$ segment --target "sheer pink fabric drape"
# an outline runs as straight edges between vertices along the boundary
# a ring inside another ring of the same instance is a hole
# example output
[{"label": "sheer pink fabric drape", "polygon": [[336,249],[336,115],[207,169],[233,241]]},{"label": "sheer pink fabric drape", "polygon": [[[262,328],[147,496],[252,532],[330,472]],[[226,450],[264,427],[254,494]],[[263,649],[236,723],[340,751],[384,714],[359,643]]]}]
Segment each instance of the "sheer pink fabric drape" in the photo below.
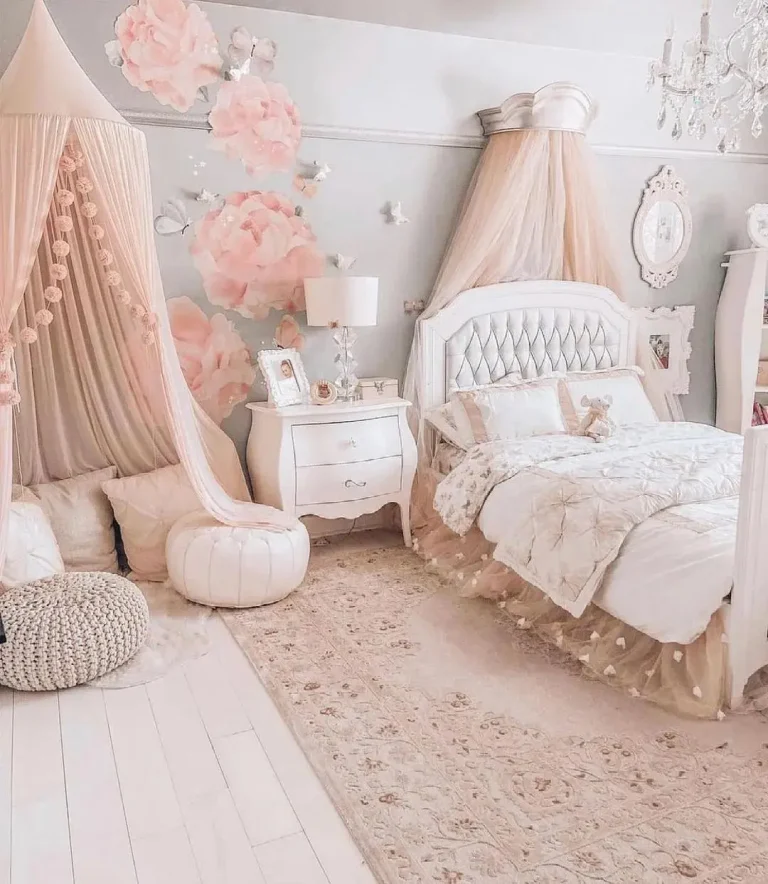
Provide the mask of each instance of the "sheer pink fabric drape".
[{"label": "sheer pink fabric drape", "polygon": [[158,352],[171,432],[178,455],[203,506],[211,515],[226,524],[250,525],[278,531],[294,526],[295,520],[281,511],[244,501],[247,491],[234,447],[226,435],[206,421],[200,422],[181,370],[170,330],[151,226],[152,210],[149,164],[143,133],[131,127],[103,120],[79,119],[73,121],[73,128],[93,173],[95,191],[103,206],[103,223],[127,287],[146,309],[157,313]]},{"label": "sheer pink fabric drape", "polygon": [[[7,333],[26,290],[29,294],[16,328],[39,309],[40,292],[44,290],[53,234],[43,237],[63,150],[69,136],[72,148],[85,154],[84,172],[94,185],[90,198],[99,208],[98,223],[106,230],[103,244],[85,236],[81,225],[70,232],[69,278],[63,282],[65,299],[54,306],[59,328],[45,327],[32,347],[44,347],[30,358],[21,358],[20,385],[30,392],[31,421],[20,420],[20,445],[38,450],[25,452],[19,463],[24,480],[75,474],[105,460],[119,463],[126,474],[180,459],[204,508],[221,522],[280,531],[295,526],[295,520],[280,511],[250,503],[240,463],[231,440],[195,407],[182,375],[171,336],[154,245],[148,160],[143,134],[124,123],[98,119],[80,119],[32,114],[0,116],[0,332]],[[115,305],[92,255],[105,245],[114,253],[114,264],[134,302],[157,315],[156,341],[142,342],[142,329],[114,311],[125,305]],[[8,503],[11,495],[13,422],[11,406],[0,406],[0,568],[3,562]],[[67,390],[72,394],[72,409],[68,411]],[[58,434],[66,440],[55,451]],[[42,256],[47,268],[34,263]]]},{"label": "sheer pink fabric drape", "polygon": [[[7,333],[22,296],[35,259],[36,251],[48,210],[56,178],[59,157],[62,151],[68,127],[67,120],[31,115],[27,116],[0,116],[0,197],[2,204],[0,215],[0,332]],[[12,474],[12,409],[10,405],[0,405],[0,533],[0,567],[4,564],[6,536],[5,528],[11,494]],[[7,358],[0,361],[0,368],[7,368]],[[20,174],[20,170],[31,170],[32,174]]]},{"label": "sheer pink fabric drape", "polygon": [[[433,291],[420,320],[433,316],[466,290],[505,281],[540,279],[566,279],[604,285],[621,296],[619,278],[611,261],[612,251],[603,221],[588,148],[581,133],[527,129],[492,134],[479,160],[453,236],[446,251]],[[412,428],[419,434],[421,461],[429,463],[432,447],[420,418],[422,397],[420,355],[422,346],[420,324],[417,320],[405,381],[404,396],[414,404],[410,416]]]}]

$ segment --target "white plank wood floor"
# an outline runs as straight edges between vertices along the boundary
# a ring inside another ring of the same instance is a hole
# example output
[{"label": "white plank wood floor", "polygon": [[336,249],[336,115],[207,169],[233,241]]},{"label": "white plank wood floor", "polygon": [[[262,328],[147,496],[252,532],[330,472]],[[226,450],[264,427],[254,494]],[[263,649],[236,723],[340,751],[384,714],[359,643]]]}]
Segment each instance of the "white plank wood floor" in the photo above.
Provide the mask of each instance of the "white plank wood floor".
[{"label": "white plank wood floor", "polygon": [[316,776],[251,666],[217,615],[211,618],[212,652],[149,684],[117,691],[84,687],[58,693],[22,694],[0,689],[0,884],[375,884],[375,880]]}]

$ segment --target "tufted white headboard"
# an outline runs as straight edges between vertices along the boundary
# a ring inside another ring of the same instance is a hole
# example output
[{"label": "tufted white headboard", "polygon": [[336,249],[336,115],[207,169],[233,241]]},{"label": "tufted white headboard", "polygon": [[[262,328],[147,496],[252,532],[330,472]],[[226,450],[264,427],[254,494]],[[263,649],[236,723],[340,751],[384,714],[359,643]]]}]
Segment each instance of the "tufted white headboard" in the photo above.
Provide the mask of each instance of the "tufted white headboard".
[{"label": "tufted white headboard", "polygon": [[512,372],[520,372],[526,379],[555,371],[574,371],[635,364],[636,330],[632,310],[607,288],[589,284],[561,281],[526,281],[494,284],[465,291],[436,315],[421,323],[421,370],[423,374],[423,409],[442,404],[454,390],[495,381]]}]

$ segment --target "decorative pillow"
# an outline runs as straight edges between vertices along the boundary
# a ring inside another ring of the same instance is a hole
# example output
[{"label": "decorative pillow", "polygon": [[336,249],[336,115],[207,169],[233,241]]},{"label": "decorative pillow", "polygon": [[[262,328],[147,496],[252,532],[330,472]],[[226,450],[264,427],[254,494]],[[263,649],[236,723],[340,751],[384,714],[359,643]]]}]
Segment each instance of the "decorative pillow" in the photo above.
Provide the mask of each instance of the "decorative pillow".
[{"label": "decorative pillow", "polygon": [[[435,428],[445,441],[462,450],[466,450],[465,442],[460,434],[455,422],[451,403],[447,402],[431,409],[425,413],[424,419]],[[522,375],[518,372],[513,372],[488,385],[480,385],[463,389],[468,390],[482,390],[494,387],[514,385],[522,381]]]},{"label": "decorative pillow", "polygon": [[202,508],[181,464],[130,477],[103,482],[102,487],[111,502],[120,529],[128,563],[137,580],[161,581],[167,578],[165,547],[167,535],[174,523],[182,516]]},{"label": "decorative pillow", "polygon": [[63,480],[29,486],[26,492],[33,492],[48,517],[58,542],[62,558],[68,571],[102,571],[115,573],[119,570],[115,544],[114,517],[111,506],[101,486],[104,481],[114,478],[117,472],[116,467],[109,467]]},{"label": "decorative pillow", "polygon": [[456,425],[453,415],[451,402],[449,402],[431,409],[425,413],[424,418],[440,435],[447,442],[460,449],[465,450],[466,447]]},{"label": "decorative pillow", "polygon": [[457,391],[451,395],[452,411],[456,425],[465,447],[484,442],[527,438],[538,435],[567,433],[567,426],[561,407],[558,389],[559,379],[554,376],[519,382],[515,384]]},{"label": "decorative pillow", "polygon": [[584,396],[589,398],[609,396],[613,398],[609,416],[617,426],[636,424],[658,423],[659,419],[654,410],[646,394],[642,384],[643,370],[637,367],[630,366],[625,367],[569,373],[561,384],[565,394],[562,398],[562,405],[572,427],[578,424],[587,410],[581,403]]},{"label": "decorative pillow", "polygon": [[23,501],[11,502],[9,510],[6,559],[2,575],[2,583],[9,587],[55,575],[64,572],[64,563],[51,525],[40,504]]}]

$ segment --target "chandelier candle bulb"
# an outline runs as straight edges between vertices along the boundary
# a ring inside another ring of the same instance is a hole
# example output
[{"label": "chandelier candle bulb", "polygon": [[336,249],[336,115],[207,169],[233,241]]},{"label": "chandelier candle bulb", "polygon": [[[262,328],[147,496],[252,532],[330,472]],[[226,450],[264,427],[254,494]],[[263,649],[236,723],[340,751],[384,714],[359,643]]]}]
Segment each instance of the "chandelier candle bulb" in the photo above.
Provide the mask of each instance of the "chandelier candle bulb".
[{"label": "chandelier candle bulb", "polygon": [[700,42],[702,51],[706,51],[709,43],[710,33],[710,13],[706,10],[701,17]]}]

